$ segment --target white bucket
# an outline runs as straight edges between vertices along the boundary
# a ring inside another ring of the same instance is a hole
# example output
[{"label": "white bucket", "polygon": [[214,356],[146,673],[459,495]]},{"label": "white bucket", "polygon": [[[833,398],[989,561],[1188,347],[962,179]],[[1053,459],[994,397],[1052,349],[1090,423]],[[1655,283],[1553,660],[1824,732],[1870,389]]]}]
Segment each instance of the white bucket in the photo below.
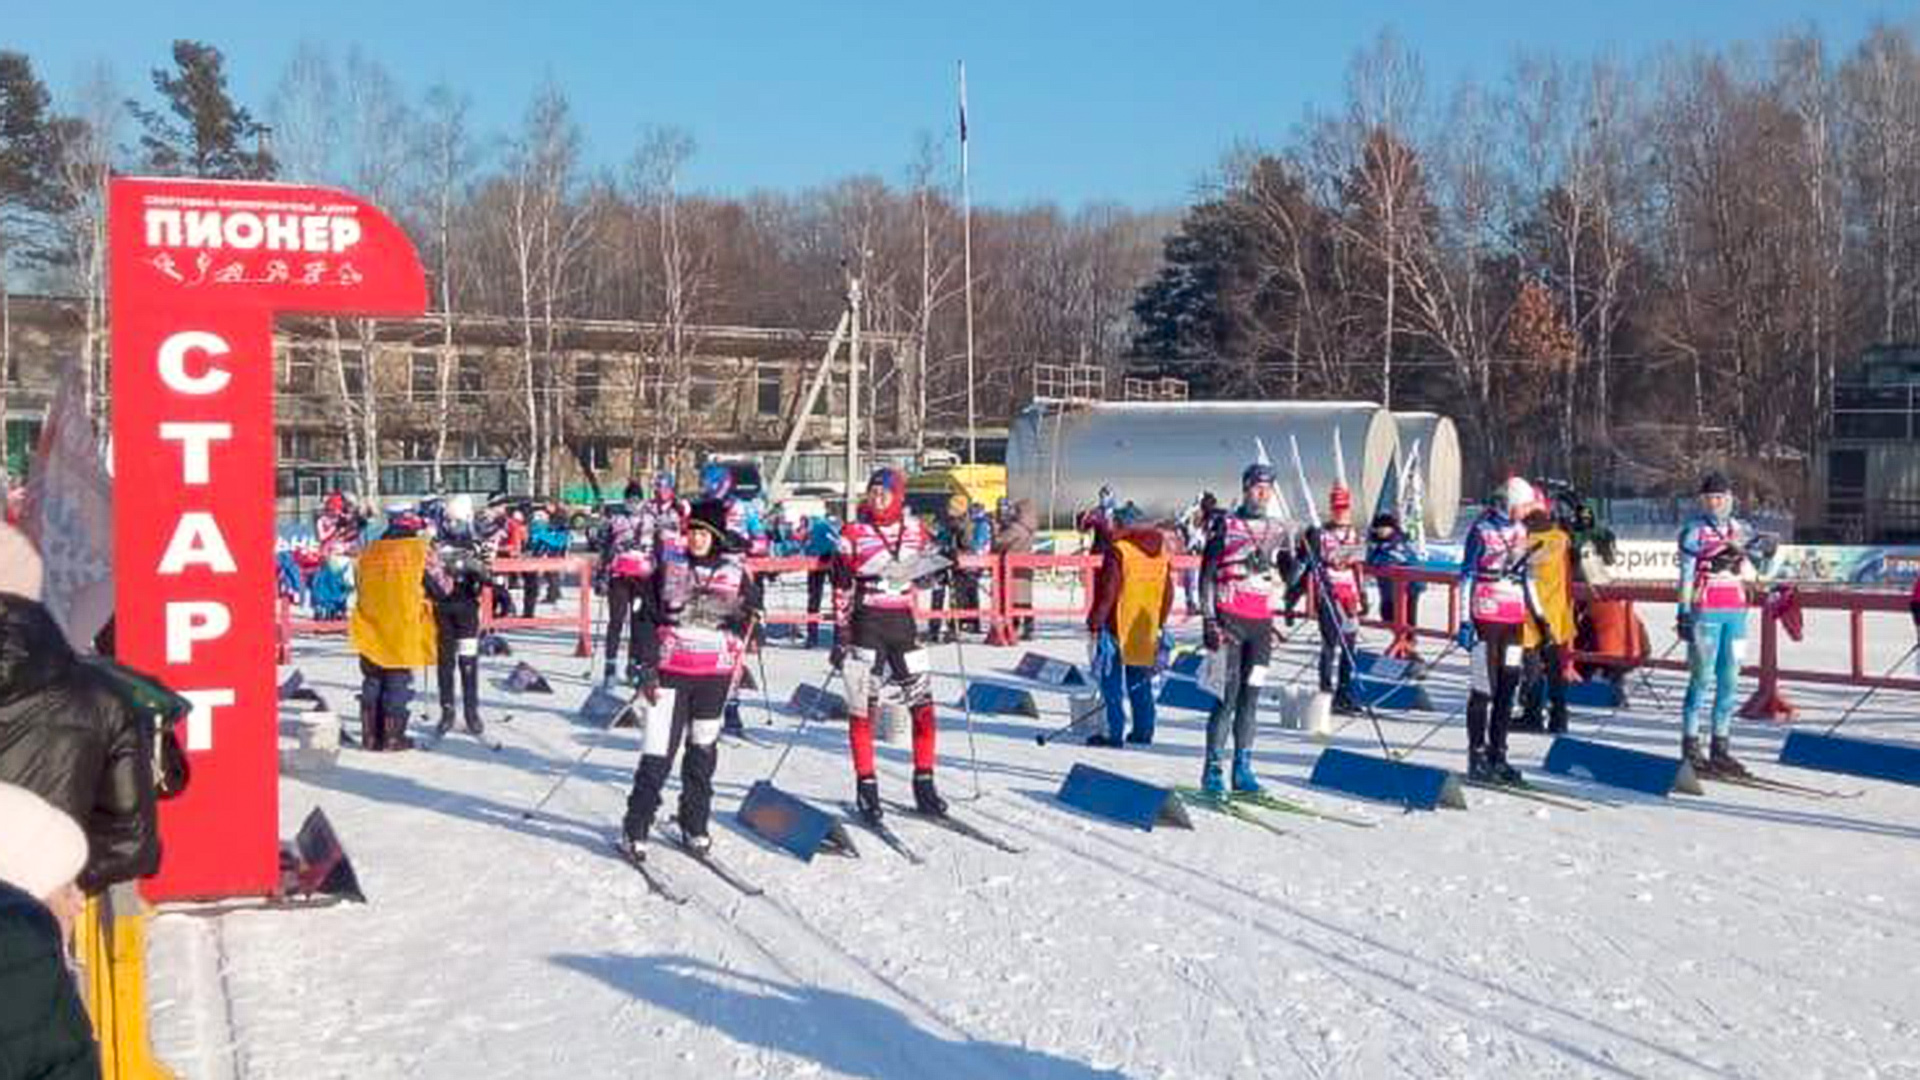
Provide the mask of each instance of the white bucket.
[{"label": "white bucket", "polygon": [[1320,741],[1329,740],[1332,734],[1332,694],[1316,690],[1309,691],[1304,708],[1303,725],[1313,738]]}]

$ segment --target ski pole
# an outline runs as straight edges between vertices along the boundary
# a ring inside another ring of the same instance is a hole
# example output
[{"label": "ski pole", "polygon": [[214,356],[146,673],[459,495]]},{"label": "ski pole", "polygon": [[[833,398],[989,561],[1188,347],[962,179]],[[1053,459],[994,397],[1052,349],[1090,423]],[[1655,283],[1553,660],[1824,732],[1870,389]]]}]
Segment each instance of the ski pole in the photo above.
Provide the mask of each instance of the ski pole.
[{"label": "ski pole", "polygon": [[[1841,726],[1881,688],[1877,685],[1868,688],[1866,692],[1856,699],[1823,734],[1830,735]],[[1920,650],[1920,640],[1908,648],[1905,653],[1881,674],[1882,679],[1889,677],[1896,670],[1902,666]]]},{"label": "ski pole", "polygon": [[596,752],[611,732],[621,716],[626,714],[640,698],[644,692],[644,686],[635,690],[622,709],[614,711],[609,717],[606,723],[595,735],[588,745],[535,804],[521,813],[522,820],[530,820],[551,800],[592,754]]},{"label": "ski pole", "polygon": [[[815,709],[804,709],[802,714],[800,723],[794,727],[773,767],[763,781],[771,786],[801,736],[814,718]],[[845,687],[845,676],[839,667],[831,669],[821,686],[822,694],[831,685],[835,677],[840,677]],[[849,700],[848,705],[850,712],[853,704]]]},{"label": "ski pole", "polygon": [[[1612,708],[1590,735],[1595,738],[1603,734],[1627,703],[1623,693],[1620,702]],[[1639,674],[1640,685],[1653,694],[1661,709],[1667,708],[1665,699],[1653,685],[1645,669],[1640,669]],[[1677,637],[1656,659],[1665,661],[1683,641]]]},{"label": "ski pole", "polygon": [[962,705],[965,716],[973,783],[973,795],[964,801],[977,801],[983,796],[973,714],[971,708],[969,688],[970,681],[964,658],[964,645],[961,635],[956,634],[954,641],[956,652],[956,661],[962,684]]},{"label": "ski pole", "polygon": [[[1460,647],[1456,638],[1434,659],[1420,664],[1428,671],[1434,670]],[[1414,685],[1419,678],[1412,673],[1413,669],[1410,663],[1409,674],[1397,680],[1378,683],[1388,690]],[[1333,731],[1330,738],[1338,736],[1355,718],[1350,716]],[[1442,725],[1450,722],[1454,715],[1458,715],[1458,710],[1438,722]],[[1416,748],[1430,738],[1430,733],[1412,748]]]}]

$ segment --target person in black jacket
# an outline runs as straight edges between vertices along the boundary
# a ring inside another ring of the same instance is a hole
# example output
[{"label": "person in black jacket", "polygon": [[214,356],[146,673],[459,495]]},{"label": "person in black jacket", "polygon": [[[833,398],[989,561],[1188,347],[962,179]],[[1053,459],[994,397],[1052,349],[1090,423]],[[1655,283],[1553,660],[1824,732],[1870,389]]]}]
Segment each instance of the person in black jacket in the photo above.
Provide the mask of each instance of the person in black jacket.
[{"label": "person in black jacket", "polygon": [[81,661],[46,608],[37,601],[38,584],[7,580],[0,594],[0,780],[32,790],[82,824],[91,850],[78,884],[88,893],[156,872],[159,864],[153,722],[119,695],[110,674]]},{"label": "person in black jacket", "polygon": [[433,602],[437,636],[436,667],[439,714],[436,734],[442,738],[452,730],[455,717],[455,673],[457,668],[463,718],[468,733],[480,738],[485,725],[479,713],[479,671],[480,601],[492,578],[473,532],[471,499],[458,494],[449,499],[438,539],[438,558],[448,580],[448,590],[442,594],[434,593],[429,583],[429,595]]},{"label": "person in black jacket", "polygon": [[90,1080],[101,1076],[98,1046],[65,959],[59,927],[52,913],[35,898],[17,887],[0,881],[0,1077],[31,1077],[41,1080]]}]

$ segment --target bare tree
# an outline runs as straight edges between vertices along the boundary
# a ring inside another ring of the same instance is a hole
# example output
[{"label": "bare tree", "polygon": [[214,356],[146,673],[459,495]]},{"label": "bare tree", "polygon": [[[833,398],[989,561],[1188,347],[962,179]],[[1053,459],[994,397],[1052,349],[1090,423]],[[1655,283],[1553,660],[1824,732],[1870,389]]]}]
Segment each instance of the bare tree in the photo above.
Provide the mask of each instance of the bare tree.
[{"label": "bare tree", "polygon": [[[431,271],[436,288],[442,343],[437,357],[434,420],[433,476],[436,487],[444,484],[443,469],[448,447],[454,406],[453,391],[460,361],[454,345],[455,278],[458,271],[454,226],[456,201],[475,160],[467,123],[470,99],[441,84],[429,90],[424,100],[417,153],[424,166],[423,200],[430,218],[433,239]],[[479,412],[481,402],[463,402],[470,414]]]}]

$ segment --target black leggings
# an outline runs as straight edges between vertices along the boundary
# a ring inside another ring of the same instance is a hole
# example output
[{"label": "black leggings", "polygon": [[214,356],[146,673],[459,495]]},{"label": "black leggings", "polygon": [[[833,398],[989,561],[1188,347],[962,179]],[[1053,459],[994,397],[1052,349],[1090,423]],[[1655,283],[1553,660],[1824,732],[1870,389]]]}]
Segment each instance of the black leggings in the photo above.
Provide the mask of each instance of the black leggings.
[{"label": "black leggings", "polygon": [[[1264,681],[1264,670],[1270,661],[1272,625],[1269,620],[1255,620],[1224,614],[1220,619],[1221,647],[1232,658],[1233,668],[1225,696],[1215,705],[1208,718],[1206,733],[1206,752],[1209,760],[1218,759],[1226,743],[1230,727],[1235,751],[1251,750],[1254,741],[1258,703]],[[1261,669],[1259,682],[1254,681],[1256,668]]]},{"label": "black leggings", "polygon": [[[671,728],[664,754],[643,753],[636,769],[624,819],[628,835],[639,835],[650,827],[659,808],[663,786],[684,739],[686,745],[682,766],[678,816],[684,833],[701,836],[708,831],[713,791],[712,781],[717,764],[718,725],[732,686],[731,676],[688,676],[669,672],[661,674],[661,689],[675,691]],[[696,723],[707,722],[697,731]]]},{"label": "black leggings", "polygon": [[1518,662],[1509,667],[1506,662],[1508,650],[1518,652],[1520,628],[1517,624],[1490,623],[1476,620],[1474,626],[1479,639],[1470,662],[1470,693],[1467,710],[1469,751],[1484,751],[1493,762],[1506,761],[1509,724],[1520,672]]},{"label": "black leggings", "polygon": [[610,576],[607,587],[609,611],[606,638],[605,656],[608,667],[612,667],[618,656],[623,634],[628,636],[628,667],[637,666],[640,653],[639,639],[643,611],[642,590],[647,583],[644,579],[627,576]]}]

